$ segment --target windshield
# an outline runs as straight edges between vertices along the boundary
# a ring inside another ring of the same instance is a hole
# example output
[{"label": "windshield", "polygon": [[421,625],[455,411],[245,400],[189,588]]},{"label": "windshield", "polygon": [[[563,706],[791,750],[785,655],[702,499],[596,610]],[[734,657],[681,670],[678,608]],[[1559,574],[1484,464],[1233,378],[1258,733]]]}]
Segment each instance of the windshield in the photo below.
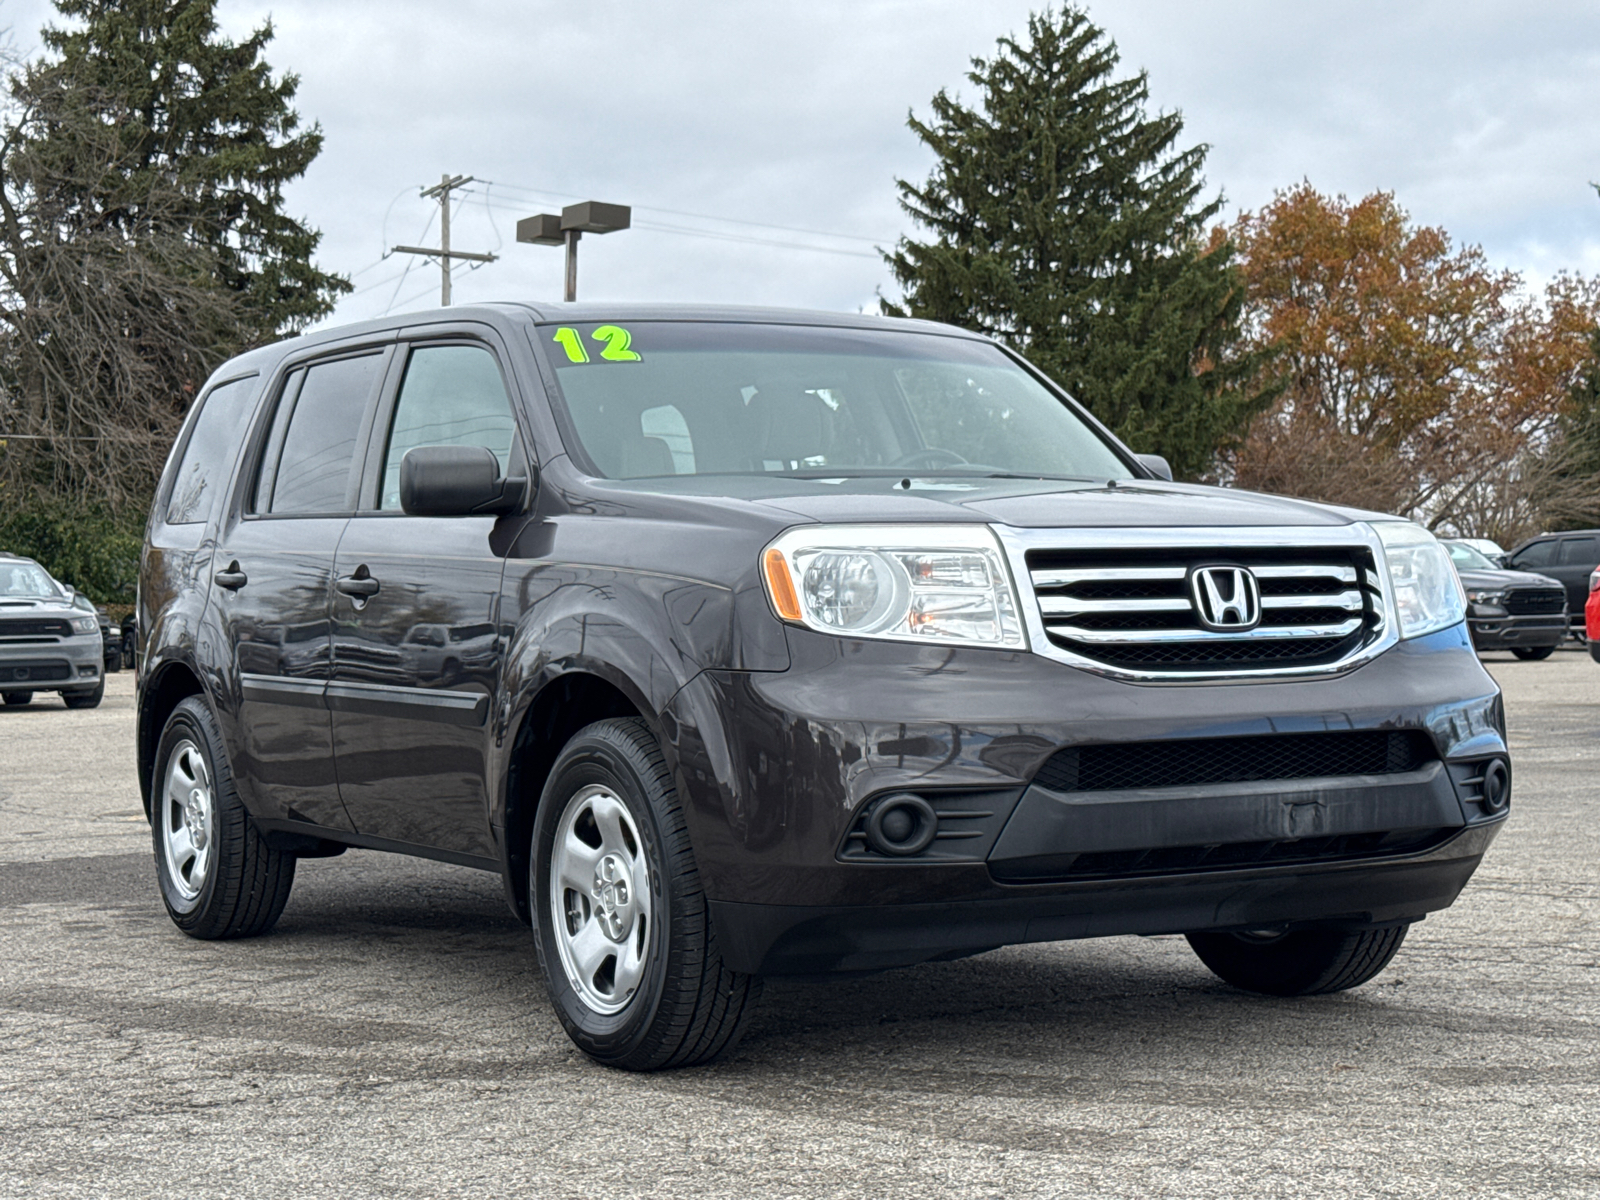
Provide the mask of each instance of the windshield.
[{"label": "windshield", "polygon": [[1495,563],[1475,549],[1463,543],[1451,541],[1445,544],[1452,560],[1458,569],[1489,570],[1499,569]]},{"label": "windshield", "polygon": [[27,561],[0,562],[0,596],[18,598],[35,598],[60,599],[62,594],[50,576],[37,564]]},{"label": "windshield", "polygon": [[899,474],[1130,479],[1133,474],[1107,443],[1030,374],[989,343],[919,333],[769,325],[643,321],[626,325],[539,326],[573,430],[600,474],[617,479],[720,474],[777,474],[816,478]]}]

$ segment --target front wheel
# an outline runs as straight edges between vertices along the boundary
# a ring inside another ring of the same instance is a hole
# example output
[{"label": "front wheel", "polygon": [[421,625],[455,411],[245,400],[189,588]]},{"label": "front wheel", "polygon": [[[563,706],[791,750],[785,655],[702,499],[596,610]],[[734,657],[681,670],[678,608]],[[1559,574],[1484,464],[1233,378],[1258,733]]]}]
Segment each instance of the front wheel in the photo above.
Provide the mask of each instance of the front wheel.
[{"label": "front wheel", "polygon": [[35,693],[31,691],[8,691],[0,694],[0,700],[6,706],[25,706],[31,702]]},{"label": "front wheel", "polygon": [[204,701],[192,696],[179,703],[166,724],[156,753],[151,816],[157,874],[163,899],[173,923],[192,937],[208,940],[256,936],[270,930],[282,912],[293,884],[296,862],[294,855],[273,850],[252,822],[236,790],[220,729]]},{"label": "front wheel", "polygon": [[672,780],[654,738],[640,719],[611,719],[588,726],[569,741],[552,768],[536,814],[530,850],[530,903],[539,958],[557,1015],[575,1045],[602,1064],[638,1071],[695,1065],[711,1061],[737,1044],[760,992],[760,979],[730,970],[722,963]]},{"label": "front wheel", "polygon": [[99,706],[103,699],[105,687],[105,681],[103,675],[99,682],[92,690],[76,692],[62,692],[62,698],[66,706],[70,709],[91,709]]},{"label": "front wheel", "polygon": [[1402,945],[1409,926],[1401,926],[1352,932],[1333,930],[1307,930],[1286,932],[1192,933],[1186,937],[1201,961],[1222,980],[1241,989],[1275,996],[1298,996],[1331,993],[1356,987],[1371,980],[1385,968]]},{"label": "front wheel", "polygon": [[1590,639],[1587,644],[1590,655],[1594,661],[1600,662],[1600,642],[1594,639]]},{"label": "front wheel", "polygon": [[1512,652],[1518,659],[1526,661],[1535,661],[1547,659],[1554,653],[1555,645],[1539,647],[1512,647]]}]

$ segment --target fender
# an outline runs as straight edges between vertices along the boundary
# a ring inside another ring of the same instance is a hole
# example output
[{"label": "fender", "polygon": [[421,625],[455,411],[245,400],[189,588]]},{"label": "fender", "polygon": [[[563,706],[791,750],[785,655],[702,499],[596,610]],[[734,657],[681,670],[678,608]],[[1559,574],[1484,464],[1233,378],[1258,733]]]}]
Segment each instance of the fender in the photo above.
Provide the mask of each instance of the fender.
[{"label": "fender", "polygon": [[560,679],[578,675],[593,677],[615,689],[651,726],[665,752],[669,752],[660,727],[660,714],[675,693],[706,666],[685,630],[699,622],[726,631],[731,624],[732,592],[714,585],[645,572],[514,561],[508,564],[502,595],[502,615],[513,627],[491,725],[491,828],[505,829],[510,767],[524,723],[539,697]]}]

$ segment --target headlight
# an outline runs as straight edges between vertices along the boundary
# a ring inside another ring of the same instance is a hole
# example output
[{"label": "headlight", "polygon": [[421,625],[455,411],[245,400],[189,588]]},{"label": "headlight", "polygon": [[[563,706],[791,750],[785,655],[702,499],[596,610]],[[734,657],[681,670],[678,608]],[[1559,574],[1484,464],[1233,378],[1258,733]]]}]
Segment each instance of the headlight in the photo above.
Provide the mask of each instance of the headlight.
[{"label": "headlight", "polygon": [[1493,605],[1499,605],[1503,603],[1506,597],[1505,590],[1469,589],[1466,594],[1469,601],[1480,604]]},{"label": "headlight", "polygon": [[85,634],[98,632],[99,626],[97,618],[93,617],[72,618],[72,625],[78,633]]},{"label": "headlight", "polygon": [[1400,638],[1413,638],[1457,624],[1465,617],[1465,601],[1459,579],[1446,551],[1428,531],[1412,522],[1374,522],[1372,526],[1383,546],[1398,616]]},{"label": "headlight", "polygon": [[911,526],[812,526],[786,531],[762,553],[762,572],[774,608],[782,618],[821,632],[891,640],[1026,649],[1017,600],[1001,550],[992,532],[984,526]]}]

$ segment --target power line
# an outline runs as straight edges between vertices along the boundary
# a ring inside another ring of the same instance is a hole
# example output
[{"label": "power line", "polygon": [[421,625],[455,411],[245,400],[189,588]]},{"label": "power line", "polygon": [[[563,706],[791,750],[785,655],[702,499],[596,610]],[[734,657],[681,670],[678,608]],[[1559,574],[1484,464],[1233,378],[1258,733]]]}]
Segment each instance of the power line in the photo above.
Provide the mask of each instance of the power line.
[{"label": "power line", "polygon": [[[759,237],[743,234],[670,225],[651,222],[635,223],[635,228],[656,232],[663,232],[730,242],[824,253],[843,256],[877,259],[878,255],[874,253]],[[496,202],[485,207],[508,212],[522,211],[510,205]]]},{"label": "power line", "polygon": [[[883,238],[798,227],[706,214],[646,205],[633,205],[637,210],[651,211],[667,215],[771,229],[786,232],[799,233],[879,244],[899,240],[895,238]],[[501,188],[557,198],[573,198],[574,194],[549,191],[495,180],[495,185]]]}]

